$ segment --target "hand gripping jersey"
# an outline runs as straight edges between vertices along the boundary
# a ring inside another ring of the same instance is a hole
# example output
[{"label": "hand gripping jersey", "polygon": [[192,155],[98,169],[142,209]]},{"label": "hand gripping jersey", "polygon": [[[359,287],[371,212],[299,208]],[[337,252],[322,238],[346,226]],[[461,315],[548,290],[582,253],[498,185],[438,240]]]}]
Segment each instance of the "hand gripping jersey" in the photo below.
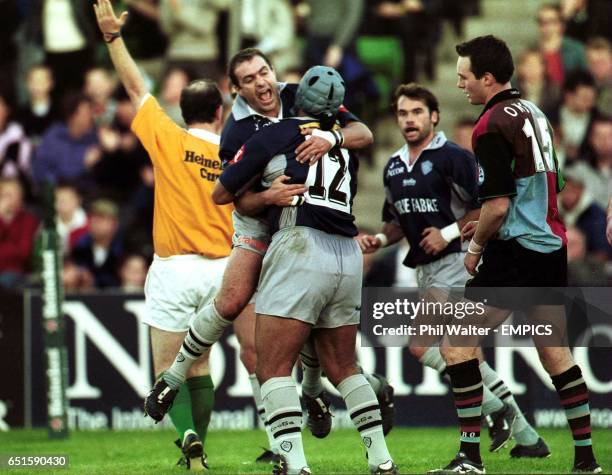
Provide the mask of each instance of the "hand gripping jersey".
[{"label": "hand gripping jersey", "polygon": [[220,181],[228,191],[234,194],[238,193],[251,182],[253,177],[261,176],[261,185],[266,188],[270,186],[274,179],[283,174],[291,177],[290,183],[305,183],[309,188],[304,197],[306,201],[299,207],[271,207],[266,211],[272,234],[282,228],[294,226],[306,226],[329,233],[352,237],[357,234],[352,213],[352,205],[356,190],[357,160],[345,149],[335,147],[313,166],[295,161],[295,148],[306,139],[300,131],[304,128],[318,127],[318,123],[310,117],[284,119],[263,129],[244,144],[221,174]]},{"label": "hand gripping jersey", "polygon": [[436,256],[428,255],[419,245],[423,230],[428,227],[442,228],[456,221],[468,211],[480,207],[476,201],[478,175],[476,162],[472,154],[447,140],[443,132],[438,132],[411,167],[410,165],[407,145],[398,150],[389,160],[384,170],[383,180],[386,196],[383,207],[382,216],[384,222],[392,222],[401,227],[410,245],[410,250],[404,261],[404,266],[414,267],[435,261],[446,255],[462,251],[460,239],[455,239],[441,252]]},{"label": "hand gripping jersey", "polygon": [[566,245],[567,241],[564,226],[557,207],[557,194],[564,185],[553,146],[552,129],[545,115],[531,102],[521,99],[519,91],[511,89],[500,92],[487,103],[474,128],[472,139],[473,148],[482,172],[478,198],[482,201],[497,197],[507,196],[511,198],[508,213],[498,233],[498,239],[505,240],[516,239],[521,246],[537,252],[550,253]]}]

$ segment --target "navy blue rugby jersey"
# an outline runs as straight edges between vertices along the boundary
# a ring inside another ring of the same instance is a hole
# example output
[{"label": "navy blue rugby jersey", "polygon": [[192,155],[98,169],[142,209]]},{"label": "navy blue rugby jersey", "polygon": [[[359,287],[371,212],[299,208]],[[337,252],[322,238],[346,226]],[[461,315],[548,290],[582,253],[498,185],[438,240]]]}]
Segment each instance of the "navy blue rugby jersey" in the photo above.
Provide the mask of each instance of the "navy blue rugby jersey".
[{"label": "navy blue rugby jersey", "polygon": [[309,187],[304,196],[305,201],[300,207],[270,207],[265,214],[271,226],[271,235],[282,228],[294,226],[308,226],[328,233],[352,237],[356,235],[357,231],[352,213],[352,204],[356,193],[358,164],[356,158],[345,149],[334,147],[314,165],[302,164],[295,160],[295,148],[306,139],[300,129],[318,126],[317,122],[311,118],[302,117],[284,119],[263,129],[248,140],[228,163],[219,179],[223,185],[230,193],[236,194],[249,185],[254,177],[261,176],[261,186],[268,188],[276,178],[283,174],[291,177],[290,184],[305,184]]},{"label": "navy blue rugby jersey", "polygon": [[[298,84],[278,83],[282,107],[281,110],[281,117],[278,119],[273,119],[261,115],[253,110],[241,96],[237,96],[232,107],[232,110],[221,133],[220,150],[219,154],[224,164],[233,159],[239,148],[249,140],[251,136],[263,128],[284,118],[291,117],[293,113],[292,109],[294,105]],[[351,113],[342,105],[338,114],[338,122],[343,128],[348,122],[361,121]]]},{"label": "navy blue rugby jersey", "polygon": [[409,163],[408,145],[398,150],[389,160],[384,170],[383,180],[386,194],[382,215],[384,222],[392,222],[401,227],[410,245],[410,249],[404,261],[404,266],[413,267],[435,261],[447,254],[461,251],[460,239],[453,240],[442,252],[435,256],[429,255],[419,246],[423,230],[428,227],[442,228],[455,222],[469,210],[480,207],[477,200],[479,175],[475,158],[470,152],[447,140],[443,132],[439,131],[410,168]]}]

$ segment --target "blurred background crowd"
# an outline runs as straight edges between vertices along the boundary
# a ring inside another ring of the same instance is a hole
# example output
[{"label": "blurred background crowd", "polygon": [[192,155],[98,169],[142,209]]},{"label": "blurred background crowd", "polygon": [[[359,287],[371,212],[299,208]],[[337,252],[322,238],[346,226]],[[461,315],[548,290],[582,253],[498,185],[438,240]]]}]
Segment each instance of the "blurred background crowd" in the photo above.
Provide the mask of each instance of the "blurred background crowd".
[{"label": "blurred background crowd", "polygon": [[[434,89],[441,103],[442,127],[450,138],[469,150],[472,125],[480,110],[469,105],[456,88],[454,43],[479,34],[495,33],[508,42],[517,64],[513,85],[545,111],[555,129],[555,147],[568,183],[558,202],[568,229],[571,285],[610,285],[612,273],[612,250],[605,238],[605,208],[612,189],[612,2],[608,0],[564,0],[557,4],[534,0],[163,0],[115,0],[115,11],[129,10],[129,20],[123,32],[124,40],[166,111],[182,126],[179,105],[180,90],[193,78],[205,76],[217,79],[229,110],[233,99],[225,69],[229,57],[241,47],[256,46],[272,58],[279,80],[295,82],[310,65],[323,63],[338,68],[347,82],[346,105],[374,131],[375,146],[363,152],[356,212],[360,226],[378,229],[383,198],[381,170],[388,156],[402,144],[389,108],[391,91],[400,83],[418,81]],[[129,129],[135,111],[115,76],[96,24],[90,0],[0,0],[0,287],[16,289],[35,284],[44,181],[51,180],[56,184],[57,229],[61,240],[64,284],[67,292],[120,287],[129,292],[141,290],[152,255],[152,223],[154,176],[147,154]],[[402,244],[366,261],[366,285],[411,285],[415,276],[400,264],[404,254]]]}]

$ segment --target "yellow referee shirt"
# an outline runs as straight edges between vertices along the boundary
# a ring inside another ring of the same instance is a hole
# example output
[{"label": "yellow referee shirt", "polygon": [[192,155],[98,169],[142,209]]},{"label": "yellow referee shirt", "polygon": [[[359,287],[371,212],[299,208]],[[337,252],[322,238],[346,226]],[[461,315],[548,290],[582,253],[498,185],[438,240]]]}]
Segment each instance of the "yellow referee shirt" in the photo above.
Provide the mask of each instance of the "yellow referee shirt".
[{"label": "yellow referee shirt", "polygon": [[153,96],[146,95],[131,127],[149,154],[154,166],[155,187],[153,236],[155,253],[161,257],[168,257],[173,255],[196,254],[215,259],[229,255],[231,248],[232,226],[232,205],[218,206],[212,200],[211,195],[216,180],[221,172],[221,161],[219,157],[219,136],[201,129],[183,130],[167,116]]}]

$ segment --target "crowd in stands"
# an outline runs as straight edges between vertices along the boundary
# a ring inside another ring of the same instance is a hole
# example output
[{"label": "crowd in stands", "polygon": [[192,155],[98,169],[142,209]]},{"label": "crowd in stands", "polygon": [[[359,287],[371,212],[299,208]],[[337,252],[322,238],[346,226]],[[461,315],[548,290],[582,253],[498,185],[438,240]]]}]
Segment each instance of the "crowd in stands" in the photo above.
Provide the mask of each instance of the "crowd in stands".
[{"label": "crowd in stands", "polygon": [[[42,191],[45,182],[55,182],[55,202],[63,263],[63,280],[67,291],[122,287],[127,291],[141,290],[152,253],[153,171],[148,156],[129,128],[136,111],[113,73],[89,0],[5,0],[0,2],[0,287],[12,288],[30,284],[36,264],[36,244],[43,212]],[[130,17],[122,35],[165,110],[182,126],[179,103],[181,89],[194,77],[207,76],[217,80],[229,107],[232,99],[224,64],[237,49],[255,45],[271,57],[280,79],[295,81],[308,66],[322,63],[338,68],[347,82],[347,106],[371,125],[381,111],[371,105],[386,102],[392,89],[402,81],[436,81],[437,49],[446,21],[460,37],[466,17],[480,14],[480,1],[414,0],[124,0],[115,2],[118,10],[127,9]],[[524,51],[514,51],[517,69],[513,81],[525,97],[544,109],[555,130],[555,148],[568,183],[560,197],[559,208],[568,228],[571,280],[574,285],[609,284],[612,251],[605,238],[605,208],[612,191],[612,2],[605,0],[564,0],[559,4],[543,4],[537,13],[538,39]],[[380,37],[395,40],[394,60],[399,59],[396,76],[387,78],[386,90],[368,56],[366,39]],[[472,117],[458,119],[453,136],[462,147],[471,148]],[[395,269],[400,262],[386,257]]]}]

